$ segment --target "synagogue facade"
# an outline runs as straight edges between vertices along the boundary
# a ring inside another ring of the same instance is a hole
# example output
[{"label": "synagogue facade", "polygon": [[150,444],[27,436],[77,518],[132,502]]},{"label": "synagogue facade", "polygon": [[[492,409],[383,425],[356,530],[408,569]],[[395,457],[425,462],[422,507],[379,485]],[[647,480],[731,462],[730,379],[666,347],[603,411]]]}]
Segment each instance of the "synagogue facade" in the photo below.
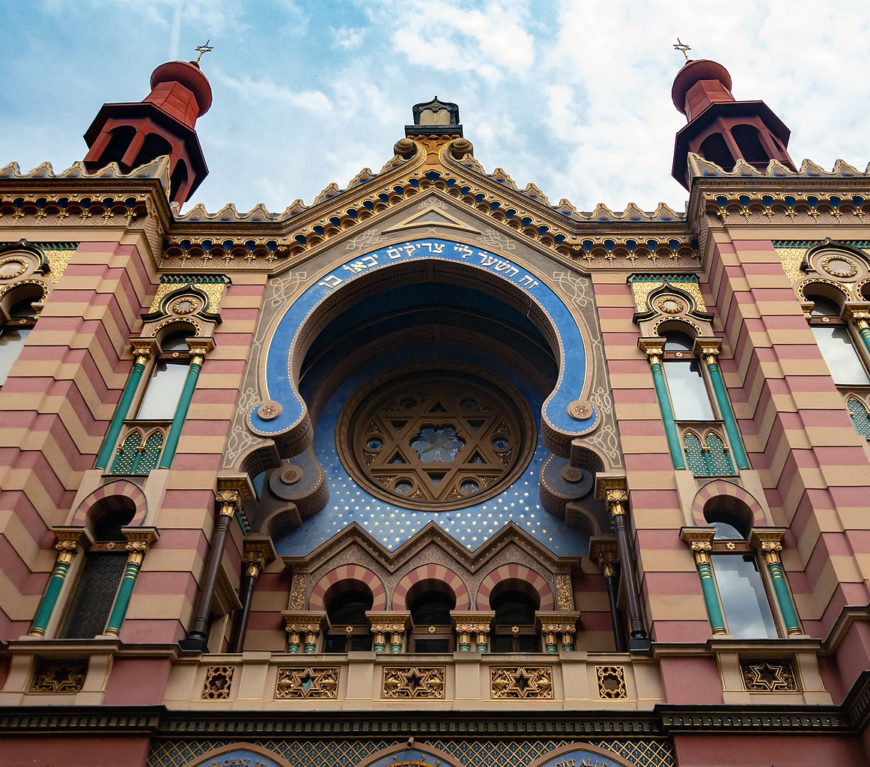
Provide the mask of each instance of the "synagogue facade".
[{"label": "synagogue facade", "polygon": [[870,758],[870,174],[840,161],[831,170],[788,156],[789,130],[763,100],[736,101],[729,73],[719,63],[695,59],[677,73],[671,96],[687,122],[674,139],[673,176],[689,190],[686,209],[581,209],[480,165],[452,102],[419,103],[382,169],[364,169],[343,189],[332,183],[309,205],[210,212],[190,198],[209,170],[194,127],[211,106],[212,90],[197,62],[168,62],[153,71],[150,94],[140,102],[104,105],[85,134],[88,151],[72,168],[0,168],[0,765],[347,767],[682,767],[833,764],[858,767]]}]

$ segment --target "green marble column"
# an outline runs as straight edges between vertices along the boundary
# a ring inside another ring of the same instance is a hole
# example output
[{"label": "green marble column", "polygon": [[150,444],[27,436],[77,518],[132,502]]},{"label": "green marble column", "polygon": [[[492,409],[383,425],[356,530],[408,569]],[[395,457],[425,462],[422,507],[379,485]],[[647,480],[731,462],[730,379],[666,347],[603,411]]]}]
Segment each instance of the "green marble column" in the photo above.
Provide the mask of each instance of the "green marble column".
[{"label": "green marble column", "polygon": [[669,450],[674,468],[679,469],[685,469],[685,460],[664,375],[661,360],[663,352],[663,340],[658,338],[652,339],[640,339],[640,347],[648,356],[656,394],[666,435]]},{"label": "green marble column", "polygon": [[718,348],[703,348],[701,353],[704,357],[719,409],[723,419],[732,454],[738,469],[746,469],[750,468],[748,457],[743,446],[736,420],[717,361]]},{"label": "green marble column", "polygon": [[690,545],[700,579],[706,607],[713,634],[717,635],[728,634],[716,587],[710,556],[713,532],[702,536],[694,534],[688,537],[684,536],[684,540]]},{"label": "green marble column", "polygon": [[793,600],[788,587],[781,561],[780,554],[783,545],[778,540],[762,539],[760,543],[765,558],[780,611],[788,636],[799,635],[802,631]]},{"label": "green marble column", "polygon": [[44,593],[37,610],[34,620],[28,633],[34,636],[44,636],[53,613],[60,593],[72,562],[79,549],[78,542],[70,540],[61,540],[56,545],[57,552],[55,564],[50,576]]},{"label": "green marble column", "polygon": [[146,541],[129,541],[127,545],[128,556],[124,571],[105,630],[106,634],[115,636],[119,635],[148,545]]},{"label": "green marble column", "polygon": [[135,362],[122,394],[120,401],[114,413],[102,445],[96,460],[95,468],[106,471],[117,441],[142,377],[150,352],[137,351]]}]

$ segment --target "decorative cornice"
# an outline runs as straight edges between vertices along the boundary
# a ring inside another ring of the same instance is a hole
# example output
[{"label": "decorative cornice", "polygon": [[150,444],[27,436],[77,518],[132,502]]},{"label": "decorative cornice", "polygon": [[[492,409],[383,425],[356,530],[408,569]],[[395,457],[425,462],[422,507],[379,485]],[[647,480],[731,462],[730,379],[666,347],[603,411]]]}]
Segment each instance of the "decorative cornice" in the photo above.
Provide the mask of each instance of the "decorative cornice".
[{"label": "decorative cornice", "polygon": [[223,737],[352,736],[359,738],[398,736],[406,739],[410,732],[418,739],[429,735],[491,737],[520,736],[529,738],[557,735],[563,737],[602,735],[617,738],[642,736],[662,738],[674,733],[709,732],[827,733],[849,733],[854,730],[845,709],[832,706],[675,706],[659,704],[651,713],[627,712],[623,714],[604,712],[598,714],[554,711],[440,712],[402,713],[398,711],[364,712],[312,711],[290,716],[259,711],[228,711],[223,714],[189,711],[169,712],[165,707],[21,706],[0,707],[0,732],[10,734],[110,733],[114,734],[145,733],[158,737],[191,736]]}]

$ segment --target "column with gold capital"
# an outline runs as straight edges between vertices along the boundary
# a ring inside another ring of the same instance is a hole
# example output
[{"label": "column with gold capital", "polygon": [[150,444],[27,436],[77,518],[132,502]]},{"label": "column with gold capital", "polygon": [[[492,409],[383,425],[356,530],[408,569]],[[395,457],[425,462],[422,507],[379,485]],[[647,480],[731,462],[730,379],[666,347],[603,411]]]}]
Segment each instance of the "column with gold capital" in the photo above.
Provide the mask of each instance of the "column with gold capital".
[{"label": "column with gold capital", "polygon": [[728,634],[715,583],[710,555],[712,548],[712,540],[715,534],[713,529],[706,530],[684,529],[681,533],[682,539],[690,546],[701,582],[702,590],[713,635]]},{"label": "column with gold capital", "polygon": [[241,652],[243,649],[255,586],[267,563],[275,558],[275,551],[271,539],[249,539],[244,542],[242,561],[243,569],[240,587],[241,608],[236,614],[232,629],[229,645],[229,652]]},{"label": "column with gold capital", "polygon": [[172,422],[169,428],[158,468],[170,468],[178,443],[196,385],[205,357],[214,347],[214,341],[209,338],[193,338],[188,340],[191,357],[188,372]]},{"label": "column with gold capital", "polygon": [[231,523],[242,504],[242,493],[239,489],[223,488],[215,492],[217,511],[217,517],[208,555],[203,574],[190,628],[187,637],[180,642],[181,650],[204,652],[207,648],[207,638],[206,633],[211,604],[224,551]]},{"label": "column with gold capital", "polygon": [[703,358],[723,421],[733,455],[738,469],[746,469],[750,468],[748,457],[743,446],[737,423],[718,363],[718,357],[721,351],[721,339],[715,338],[697,338],[695,346],[696,352]]},{"label": "column with gold capital", "polygon": [[127,540],[126,549],[128,555],[122,578],[105,629],[106,635],[119,636],[121,629],[144,557],[150,545],[159,537],[156,528],[127,528],[123,531]]},{"label": "column with gold capital", "polygon": [[847,303],[844,313],[845,317],[854,325],[862,339],[867,350],[870,354],[870,302]]},{"label": "column with gold capital", "polygon": [[136,339],[130,342],[134,357],[134,364],[115,411],[95,463],[95,468],[103,470],[107,468],[125,420],[140,383],[146,364],[156,348],[156,339]]},{"label": "column with gold capital", "polygon": [[664,339],[659,337],[647,337],[638,339],[638,346],[647,356],[650,365],[653,381],[665,431],[672,462],[675,469],[685,469],[685,461],[681,445],[670,398],[662,366],[662,359],[664,352]]},{"label": "column with gold capital", "polygon": [[58,539],[55,545],[56,553],[55,563],[29,632],[33,636],[44,636],[53,613],[59,596],[74,558],[78,554],[87,538],[85,530],[75,530],[59,531],[55,530]]},{"label": "column with gold capital", "polygon": [[593,539],[590,546],[590,559],[598,565],[606,582],[615,646],[617,652],[625,652],[627,649],[626,645],[623,615],[618,606],[618,583],[617,579],[618,551],[616,542],[599,539]]},{"label": "column with gold capital", "polygon": [[640,605],[639,591],[634,569],[631,565],[635,560],[628,533],[627,518],[629,496],[624,477],[611,477],[600,474],[596,477],[596,496],[606,502],[616,539],[619,560],[623,565],[621,573],[625,583],[629,615],[630,639],[630,650],[648,650],[651,644],[645,628],[643,616]]},{"label": "column with gold capital", "polygon": [[792,636],[802,634],[802,629],[786,580],[782,564],[780,553],[783,549],[782,540],[785,531],[780,528],[770,530],[755,530],[752,534],[752,543],[760,549],[765,559],[782,618],[788,635]]}]

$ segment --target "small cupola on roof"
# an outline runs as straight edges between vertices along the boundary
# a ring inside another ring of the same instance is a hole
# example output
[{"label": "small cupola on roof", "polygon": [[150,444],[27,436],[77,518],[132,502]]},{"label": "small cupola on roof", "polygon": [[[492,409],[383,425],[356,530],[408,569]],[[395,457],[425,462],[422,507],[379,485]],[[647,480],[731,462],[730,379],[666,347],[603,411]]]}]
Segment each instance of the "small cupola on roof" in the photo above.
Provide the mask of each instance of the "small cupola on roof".
[{"label": "small cupola on roof", "polygon": [[688,124],[676,134],[672,172],[673,177],[689,189],[690,182],[687,163],[688,152],[693,152],[729,171],[733,168],[739,158],[759,169],[766,168],[771,159],[775,159],[794,171],[794,166],[787,150],[790,131],[763,101],[737,101],[731,93],[732,81],[727,69],[716,61],[703,60],[688,60],[676,76],[672,88],[673,103],[680,112],[686,116]]},{"label": "small cupola on roof", "polygon": [[453,103],[440,101],[437,96],[429,102],[416,104],[412,107],[414,124],[405,127],[405,137],[420,135],[436,135],[441,134],[463,136],[462,126],[459,121],[459,110],[457,104]]},{"label": "small cupola on roof", "polygon": [[84,135],[89,150],[84,159],[85,166],[91,173],[114,161],[124,173],[164,155],[168,156],[170,165],[170,199],[181,204],[187,200],[207,175],[208,171],[195,129],[196,120],[208,111],[212,102],[211,88],[197,61],[174,61],[165,63],[155,69],[151,77],[151,92],[141,102],[104,104]]}]

